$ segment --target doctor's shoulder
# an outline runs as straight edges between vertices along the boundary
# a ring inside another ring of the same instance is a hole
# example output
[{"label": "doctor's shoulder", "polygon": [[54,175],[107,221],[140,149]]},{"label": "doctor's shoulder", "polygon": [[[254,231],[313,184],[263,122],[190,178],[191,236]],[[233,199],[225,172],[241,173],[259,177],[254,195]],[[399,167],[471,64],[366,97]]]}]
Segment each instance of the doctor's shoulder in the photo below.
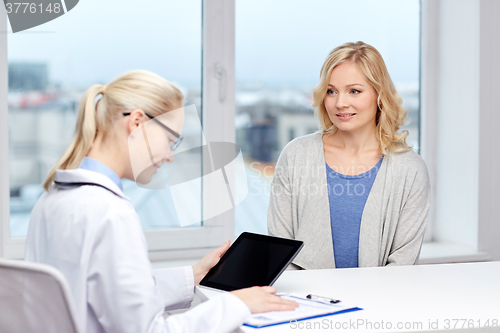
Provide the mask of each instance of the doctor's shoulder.
[{"label": "doctor's shoulder", "polygon": [[41,204],[49,208],[60,210],[64,210],[68,209],[68,213],[73,216],[72,221],[81,221],[88,225],[98,225],[104,223],[112,223],[115,221],[123,220],[124,216],[140,224],[139,218],[132,205],[128,199],[121,197],[105,188],[99,186],[85,185],[76,187],[64,188],[60,188],[53,185],[41,196],[37,205]]},{"label": "doctor's shoulder", "polygon": [[[111,230],[118,231],[118,229],[127,229],[127,233],[133,230],[142,235],[142,229],[139,216],[138,215],[129,199],[124,198],[117,195],[104,188],[93,186],[81,186],[82,197],[88,198],[85,201],[82,207],[83,208],[94,212],[95,220],[88,222],[93,223],[97,223],[99,228],[103,228],[109,231]],[[84,191],[89,193],[84,193]]]}]

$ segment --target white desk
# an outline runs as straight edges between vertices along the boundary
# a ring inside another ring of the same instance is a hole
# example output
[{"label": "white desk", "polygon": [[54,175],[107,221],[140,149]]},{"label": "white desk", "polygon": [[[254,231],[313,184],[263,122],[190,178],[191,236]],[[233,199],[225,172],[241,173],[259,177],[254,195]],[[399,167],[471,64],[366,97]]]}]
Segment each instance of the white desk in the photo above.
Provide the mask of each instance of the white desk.
[{"label": "white desk", "polygon": [[[386,331],[397,332],[454,328],[468,328],[469,323],[483,327],[489,321],[490,327],[496,319],[497,329],[488,329],[487,332],[500,331],[500,262],[489,262],[485,263],[473,263],[348,269],[293,271],[285,271],[274,285],[279,292],[314,294],[336,298],[353,305],[363,308],[363,310],[304,321],[296,326],[285,324],[267,328],[257,329],[242,326],[239,332],[323,332],[345,330],[382,332]],[[196,294],[205,302],[219,292],[197,287]],[[464,326],[464,321],[456,321],[452,319],[467,319]],[[428,326],[437,321],[438,325]],[[402,328],[395,327],[401,322]],[[352,322],[360,324],[353,326]],[[368,322],[372,323],[371,329]]]}]

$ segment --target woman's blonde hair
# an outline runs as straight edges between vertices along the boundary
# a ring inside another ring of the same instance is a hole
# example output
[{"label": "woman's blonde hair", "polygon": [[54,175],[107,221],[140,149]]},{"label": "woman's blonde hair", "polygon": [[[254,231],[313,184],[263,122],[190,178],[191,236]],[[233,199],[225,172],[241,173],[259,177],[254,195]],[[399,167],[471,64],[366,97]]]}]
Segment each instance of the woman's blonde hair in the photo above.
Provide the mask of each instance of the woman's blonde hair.
[{"label": "woman's blonde hair", "polygon": [[[144,70],[136,70],[127,72],[116,78],[107,85],[96,84],[89,88],[85,93],[79,105],[75,133],[72,141],[60,159],[51,169],[43,185],[46,191],[54,180],[56,169],[75,169],[90,151],[98,131],[105,137],[111,130],[115,121],[123,117],[122,113],[136,109],[142,109],[154,117],[180,107],[183,102],[183,96],[180,90],[170,82],[158,75]],[[98,102],[96,108],[96,97],[102,95]]]},{"label": "woman's blonde hair", "polygon": [[331,74],[334,68],[342,63],[349,62],[355,63],[358,67],[365,75],[378,95],[377,101],[378,107],[376,119],[376,123],[379,139],[381,152],[385,154],[389,151],[398,152],[410,149],[412,148],[406,144],[406,138],[409,134],[406,130],[398,133],[399,128],[403,125],[408,111],[402,107],[402,100],[396,90],[388,72],[382,57],[378,51],[372,46],[360,41],[355,43],[349,42],[337,47],[330,52],[322,67],[320,74],[320,81],[313,90],[313,103],[312,105],[319,120],[319,128],[324,133],[334,132],[337,129],[329,117],[324,104],[324,99],[326,95]]}]

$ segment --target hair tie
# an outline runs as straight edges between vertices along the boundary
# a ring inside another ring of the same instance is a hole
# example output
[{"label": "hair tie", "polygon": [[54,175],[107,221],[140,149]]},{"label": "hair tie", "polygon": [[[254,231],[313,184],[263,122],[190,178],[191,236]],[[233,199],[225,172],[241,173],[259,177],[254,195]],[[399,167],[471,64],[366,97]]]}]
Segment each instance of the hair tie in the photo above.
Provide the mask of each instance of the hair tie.
[{"label": "hair tie", "polygon": [[97,97],[96,95],[97,100],[95,104],[95,108],[97,111],[97,107],[99,102],[104,96],[104,92],[105,92],[107,87],[106,85],[102,85],[101,90],[97,95]]}]

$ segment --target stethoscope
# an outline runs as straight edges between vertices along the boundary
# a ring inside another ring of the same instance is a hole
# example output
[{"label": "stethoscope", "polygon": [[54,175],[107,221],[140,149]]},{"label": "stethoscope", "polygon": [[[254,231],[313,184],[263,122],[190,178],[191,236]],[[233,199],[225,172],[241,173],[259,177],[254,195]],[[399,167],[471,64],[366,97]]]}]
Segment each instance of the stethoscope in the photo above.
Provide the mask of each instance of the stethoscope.
[{"label": "stethoscope", "polygon": [[62,187],[71,187],[90,186],[95,186],[103,188],[120,197],[120,195],[103,185],[97,183],[85,182],[64,182],[54,181],[55,184]]}]

